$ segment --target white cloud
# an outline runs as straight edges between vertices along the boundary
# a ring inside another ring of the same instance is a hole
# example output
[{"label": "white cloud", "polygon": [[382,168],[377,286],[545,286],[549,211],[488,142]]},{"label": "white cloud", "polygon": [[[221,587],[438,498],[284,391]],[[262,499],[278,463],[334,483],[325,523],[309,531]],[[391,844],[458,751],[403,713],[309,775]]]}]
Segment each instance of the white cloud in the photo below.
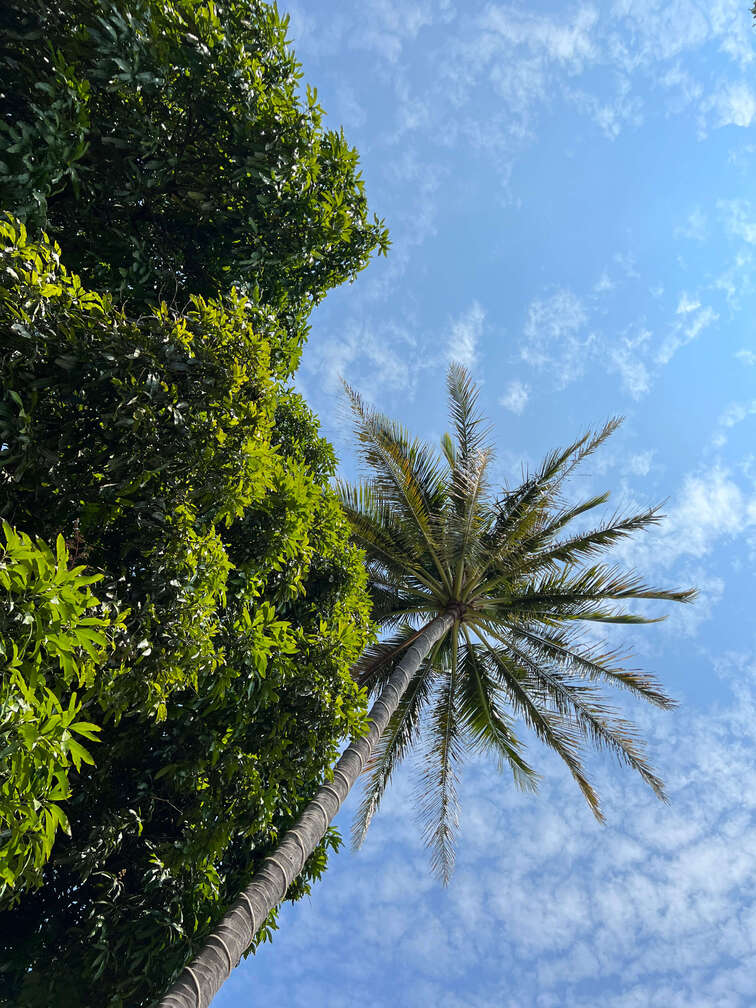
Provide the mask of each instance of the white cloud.
[{"label": "white cloud", "polygon": [[396,64],[400,58],[406,45],[415,39],[421,30],[432,23],[433,17],[430,3],[400,3],[395,0],[368,0],[355,24],[349,38],[349,43],[353,48],[371,50],[389,64]]},{"label": "white cloud", "polygon": [[640,66],[651,66],[673,60],[686,50],[695,49],[706,43],[712,35],[711,24],[703,10],[692,0],[677,0],[673,4],[662,0],[616,0],[613,6],[613,19],[623,31],[622,38],[615,38],[615,59],[624,59],[625,66],[632,70]]},{"label": "white cloud", "polygon": [[740,360],[748,366],[752,366],[756,365],[756,353],[750,350],[742,349],[735,353],[736,358]]},{"label": "white cloud", "polygon": [[635,454],[630,457],[627,464],[628,469],[635,475],[641,477],[648,475],[652,465],[653,458],[655,454],[655,450],[647,450],[647,451]]},{"label": "white cloud", "polygon": [[577,107],[592,119],[608,139],[615,140],[627,125],[638,127],[643,123],[642,102],[640,97],[632,93],[630,80],[622,74],[616,87],[616,94],[608,100],[606,93],[599,95],[583,90],[577,90],[569,94]]},{"label": "white cloud", "polygon": [[721,126],[732,125],[744,127],[750,126],[756,115],[756,95],[750,87],[744,82],[726,84],[714,97],[713,104],[718,116],[717,125]]},{"label": "white cloud", "polygon": [[348,133],[357,128],[364,126],[367,120],[367,114],[365,108],[360,102],[354,89],[348,82],[341,81],[335,95],[336,100],[335,105],[331,113],[344,127]]},{"label": "white cloud", "polygon": [[403,138],[405,133],[426,129],[431,125],[432,107],[431,102],[413,93],[407,80],[402,76],[398,76],[395,85],[396,106],[398,122],[397,130],[391,139],[395,143]]},{"label": "white cloud", "polygon": [[731,403],[723,412],[717,422],[717,427],[712,439],[714,447],[719,448],[723,447],[727,440],[727,431],[734,426],[744,421],[747,417],[756,413],[756,398],[749,402]]},{"label": "white cloud", "polygon": [[687,477],[678,498],[678,503],[665,525],[663,538],[670,552],[676,555],[704,556],[712,550],[715,541],[723,537],[731,538],[742,533],[745,528],[756,521],[756,497],[750,496],[735,483],[726,469],[717,466],[703,475]]},{"label": "white cloud", "polygon": [[616,283],[611,278],[607,270],[605,269],[596,283],[593,289],[595,294],[602,294],[607,293],[615,289]]},{"label": "white cloud", "polygon": [[416,342],[410,331],[387,323],[378,330],[369,325],[354,321],[336,336],[311,340],[305,348],[301,369],[304,373],[304,385],[309,389],[317,388],[319,394],[340,400],[342,393],[341,378],[355,385],[366,398],[380,402],[388,391],[413,396],[419,372],[428,362],[418,351]]},{"label": "white cloud", "polygon": [[448,360],[459,362],[469,369],[473,369],[477,363],[478,351],[478,345],[482,334],[485,317],[485,312],[478,302],[474,301],[469,309],[452,322],[450,336],[447,343],[446,354]]},{"label": "white cloud", "polygon": [[529,387],[519,380],[513,380],[508,385],[504,393],[499,400],[499,404],[509,410],[517,414],[521,414],[525,408],[529,398]]},{"label": "white cloud", "polygon": [[713,30],[718,38],[721,49],[729,55],[732,60],[743,65],[749,65],[754,59],[753,28],[750,6],[740,4],[738,0],[713,0],[707,7]]},{"label": "white cloud", "polygon": [[756,215],[749,200],[741,199],[739,200],[722,200],[718,202],[718,208],[723,212],[725,225],[730,232],[750,244],[756,244]]},{"label": "white cloud", "polygon": [[568,13],[566,17],[552,18],[507,6],[489,4],[480,20],[481,27],[497,36],[499,40],[513,46],[523,46],[544,59],[564,64],[574,72],[581,70],[585,62],[595,57],[596,47],[593,32],[598,20],[598,12],[591,6],[581,5],[574,14]]},{"label": "white cloud", "polygon": [[725,581],[721,576],[713,575],[699,564],[699,566],[683,567],[677,574],[678,584],[695,586],[697,594],[694,604],[690,605],[674,607],[669,614],[664,626],[666,634],[674,640],[682,636],[693,637],[697,635],[702,624],[712,619],[715,608],[723,598],[725,590]]},{"label": "white cloud", "polygon": [[619,546],[617,552],[623,561],[643,571],[645,577],[657,570],[669,568],[681,559],[692,558],[699,560],[707,556],[724,541],[743,536],[756,525],[756,490],[737,482],[730,470],[719,463],[707,469],[686,476],[664,521],[657,531]]},{"label": "white cloud", "polygon": [[688,215],[687,219],[683,225],[675,229],[675,235],[685,237],[697,241],[703,241],[706,236],[707,228],[707,219],[700,207],[697,207]]},{"label": "white cloud", "polygon": [[[740,310],[744,300],[751,295],[754,289],[754,256],[750,249],[740,249],[730,264],[714,281],[714,288],[723,292],[726,298],[728,306],[734,311]],[[754,225],[754,237],[756,240],[756,225]]]},{"label": "white cloud", "polygon": [[668,91],[667,106],[671,114],[676,115],[683,113],[692,105],[696,105],[704,94],[704,89],[700,82],[690,73],[681,67],[680,62],[677,62],[667,70],[659,75],[659,81]]},{"label": "white cloud", "polygon": [[636,262],[634,256],[630,253],[623,253],[619,252],[614,255],[614,260],[625,275],[627,279],[640,279],[640,274],[636,267]]},{"label": "white cloud", "polygon": [[[673,318],[660,337],[644,325],[633,325],[613,337],[595,329],[593,319],[600,310],[599,297],[614,285],[605,272],[592,292],[593,296],[583,301],[569,289],[559,289],[551,294],[534,299],[529,307],[520,354],[522,360],[533,367],[549,372],[555,377],[558,388],[563,388],[581,376],[588,365],[598,364],[620,375],[624,389],[636,400],[647,394],[657,371],[669,363],[680,349],[695,340],[720,317],[713,307],[703,305],[699,299],[686,292],[680,293]],[[632,258],[616,255],[615,259],[629,280],[640,279]]]},{"label": "white cloud", "polygon": [[676,312],[684,317],[673,324],[670,330],[664,338],[658,351],[656,358],[657,363],[664,365],[668,363],[679,349],[696,339],[703,330],[718,320],[719,316],[711,307],[702,308],[699,303],[682,301]]},{"label": "white cloud", "polygon": [[609,363],[611,368],[620,374],[624,387],[633,398],[637,400],[649,391],[651,383],[651,375],[644,357],[651,342],[651,333],[647,330],[641,330],[637,335],[626,334],[620,337],[618,341],[609,351]]},{"label": "white cloud", "polygon": [[[457,128],[467,139],[496,153],[499,161],[503,152],[513,153],[526,139],[535,135],[535,121],[540,112],[551,105],[556,94],[564,93],[564,77],[575,78],[602,56],[597,32],[599,14],[593,5],[583,3],[556,16],[541,14],[513,4],[488,3],[479,14],[460,19],[459,35],[443,54],[442,64],[447,93],[456,108],[465,105],[472,114],[464,117]],[[477,120],[474,111],[478,103],[474,95],[480,89],[497,94],[500,115]],[[449,126],[447,116],[444,122],[444,133],[448,136]]]},{"label": "white cloud", "polygon": [[692,311],[698,310],[701,306],[700,301],[689,297],[688,293],[683,293],[680,298],[676,312],[678,314],[686,314]]},{"label": "white cloud", "polygon": [[524,344],[521,349],[521,360],[535,367],[553,372],[558,387],[563,388],[583,373],[591,349],[595,341],[595,335],[584,331],[588,317],[582,302],[569,289],[559,289],[549,297],[533,301],[530,306],[524,332]]}]

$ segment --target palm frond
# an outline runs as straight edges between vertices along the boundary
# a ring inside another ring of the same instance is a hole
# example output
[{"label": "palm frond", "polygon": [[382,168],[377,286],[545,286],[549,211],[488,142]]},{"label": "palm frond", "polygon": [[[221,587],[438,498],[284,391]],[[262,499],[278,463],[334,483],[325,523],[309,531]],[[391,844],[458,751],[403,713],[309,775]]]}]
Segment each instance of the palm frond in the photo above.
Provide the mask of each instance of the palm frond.
[{"label": "palm frond", "polygon": [[489,518],[485,510],[480,508],[481,496],[485,488],[485,476],[490,457],[489,453],[482,453],[470,462],[469,471],[460,476],[457,489],[464,495],[460,502],[460,508],[450,511],[446,520],[446,542],[454,572],[454,591],[456,596],[460,596],[465,572],[479,565],[481,556],[485,547],[481,533],[488,528]]},{"label": "palm frond", "polygon": [[441,440],[442,451],[450,469],[453,469],[456,464],[456,450],[453,441],[448,433],[444,433]]},{"label": "palm frond", "polygon": [[640,623],[653,622],[658,620],[614,610],[603,610],[597,603],[630,599],[653,599],[686,602],[695,597],[694,590],[672,591],[647,586],[635,573],[622,571],[618,568],[596,565],[575,573],[569,568],[557,573],[545,573],[534,584],[524,578],[508,596],[486,599],[485,608],[492,613],[498,611],[500,617],[511,619],[543,617],[558,621],[566,619]]},{"label": "palm frond", "polygon": [[[594,497],[575,506],[558,510],[553,516],[539,515],[539,521],[535,524],[535,531],[512,541],[508,540],[496,551],[489,554],[489,570],[501,572],[500,576],[508,578],[512,571],[522,572],[539,569],[543,557],[543,566],[548,565],[551,551],[556,549],[559,544],[554,542],[555,534],[577,517],[606,502],[610,494],[606,493]],[[497,577],[486,579],[483,590],[495,590]],[[565,561],[571,558],[565,555]]]},{"label": "palm frond", "polygon": [[515,784],[523,790],[537,790],[537,775],[519,754],[520,745],[510,722],[500,710],[498,704],[499,685],[491,677],[475,646],[464,628],[465,645],[462,652],[459,698],[460,718],[472,748],[495,753],[501,767],[508,765],[512,772]]},{"label": "palm frond", "polygon": [[458,637],[453,633],[449,642],[449,655],[444,675],[439,684],[431,715],[431,723],[428,731],[423,770],[416,792],[418,810],[424,841],[431,851],[431,870],[446,885],[450,881],[455,859],[455,837],[459,824],[458,783],[456,766],[463,752],[460,736],[456,705],[458,666]]},{"label": "palm frond", "polygon": [[561,714],[570,717],[583,734],[596,748],[609,750],[622,762],[638,773],[660,799],[667,801],[662,782],[645,760],[635,725],[616,716],[616,712],[604,702],[600,693],[594,686],[567,677],[555,666],[536,661],[511,639],[492,633],[489,628],[488,633],[502,644],[505,650],[527,673],[531,687],[553,702],[556,710]]},{"label": "palm frond", "polygon": [[623,422],[624,418],[620,416],[616,416],[609,419],[602,428],[594,431],[589,431],[575,443],[566,462],[560,466],[560,479],[564,479],[589,456],[595,452],[607,439],[613,435]]},{"label": "palm frond", "polygon": [[531,648],[538,658],[549,661],[555,661],[571,673],[579,675],[593,681],[603,681],[621,688],[663,709],[669,709],[677,705],[675,700],[668,695],[654,676],[637,670],[623,667],[629,656],[616,650],[601,652],[598,647],[582,648],[575,646],[570,636],[562,631],[550,631],[540,627],[537,631],[518,625],[510,625],[506,630],[514,639]]},{"label": "palm frond", "polygon": [[473,459],[488,448],[487,439],[491,431],[491,426],[486,424],[478,409],[478,392],[468,371],[461,364],[454,362],[449,365],[447,376],[447,387],[449,398],[450,419],[455,431],[457,443],[456,460],[459,466],[464,467]]},{"label": "palm frond", "polygon": [[428,446],[417,440],[411,440],[405,430],[381,414],[367,407],[358,394],[345,383],[345,389],[350,399],[355,420],[355,428],[360,446],[360,454],[371,470],[371,482],[376,491],[407,520],[415,523],[443,583],[450,589],[451,585],[450,573],[443,565],[439,557],[438,527],[437,510],[444,500],[445,473],[438,457]]},{"label": "palm frond", "polygon": [[382,633],[391,633],[404,623],[410,623],[414,626],[423,626],[438,615],[438,604],[434,600],[421,602],[421,601],[412,602],[408,599],[401,603],[395,601],[392,608],[387,607],[390,600],[388,591],[383,598],[377,598],[372,589],[370,593],[374,605],[371,615],[373,621]]},{"label": "palm frond", "polygon": [[492,551],[499,552],[508,542],[519,541],[530,534],[532,527],[542,522],[550,506],[554,504],[560,486],[571,472],[613,434],[621,423],[621,418],[612,418],[598,431],[590,431],[564,449],[558,449],[548,454],[535,474],[525,479],[519,488],[511,493],[505,493],[503,500],[497,502],[499,512],[494,530],[490,538],[489,545]]},{"label": "palm frond", "polygon": [[336,493],[349,521],[352,536],[356,544],[363,548],[371,559],[379,561],[389,573],[399,579],[409,576],[433,592],[440,593],[444,586],[422,561],[424,553],[407,522],[400,521],[391,508],[369,485],[354,486],[338,481],[335,484]]},{"label": "palm frond", "polygon": [[651,508],[643,512],[622,517],[616,515],[593,529],[575,536],[555,542],[540,550],[535,543],[530,558],[524,561],[519,569],[523,572],[537,571],[545,566],[557,563],[574,563],[585,558],[599,554],[623,539],[660,521],[663,517],[657,508]]},{"label": "palm frond", "polygon": [[514,709],[542,742],[550,748],[563,760],[584,796],[591,810],[599,821],[603,821],[599,798],[597,793],[586,776],[579,756],[581,735],[569,719],[548,709],[531,697],[522,682],[529,677],[502,648],[498,652],[476,628],[476,635],[486,650],[488,659],[493,665],[493,672],[497,671]]},{"label": "palm frond", "polygon": [[438,612],[438,599],[408,576],[403,582],[398,580],[374,560],[367,560],[365,564],[368,576],[368,590],[372,606],[371,617],[382,632],[393,630],[403,622],[414,622],[429,614]]}]

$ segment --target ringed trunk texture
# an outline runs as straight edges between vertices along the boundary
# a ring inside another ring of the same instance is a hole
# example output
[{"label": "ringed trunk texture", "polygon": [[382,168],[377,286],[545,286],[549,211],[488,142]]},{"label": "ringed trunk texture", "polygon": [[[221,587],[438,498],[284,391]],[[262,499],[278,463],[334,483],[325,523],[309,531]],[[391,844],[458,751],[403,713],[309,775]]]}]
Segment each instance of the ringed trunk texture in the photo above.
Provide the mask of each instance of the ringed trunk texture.
[{"label": "ringed trunk texture", "polygon": [[432,647],[453,624],[452,614],[443,614],[431,622],[407,650],[369,713],[370,734],[352,742],[342,755],[333,772],[333,781],[323,785],[307,805],[295,826],[284,835],[274,852],[264,860],[248,885],[218,924],[190,966],[186,967],[156,1008],[207,1008],[250,944],[271,910],[282,901],[289,887],[317,846],[370,757],[374,747],[384,730],[411,678]]}]

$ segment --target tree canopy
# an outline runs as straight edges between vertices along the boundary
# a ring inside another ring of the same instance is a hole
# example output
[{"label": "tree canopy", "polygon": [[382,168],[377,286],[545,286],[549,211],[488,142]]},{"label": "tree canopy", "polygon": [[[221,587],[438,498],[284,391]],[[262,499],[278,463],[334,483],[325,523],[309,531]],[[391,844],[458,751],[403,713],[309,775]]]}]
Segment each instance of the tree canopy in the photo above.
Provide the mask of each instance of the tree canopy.
[{"label": "tree canopy", "polygon": [[136,306],[165,299],[182,307],[189,294],[212,296],[239,285],[258,286],[266,303],[278,306],[294,330],[305,326],[307,310],[331,288],[355,276],[375,249],[386,250],[388,237],[381,221],[369,218],[356,152],[339,131],[325,130],[315,91],[308,88],[306,102],[298,101],[299,66],[286,43],[287,19],[261,0],[68,0],[7,0],[0,14],[2,88],[0,107],[0,205],[15,212],[32,229],[44,228],[61,246],[66,264],[92,288],[115,292]]},{"label": "tree canopy", "polygon": [[[78,685],[48,664],[48,686],[65,708],[76,685],[78,719],[103,729],[89,747],[95,765],[80,764],[64,807],[72,835],[59,835],[35,893],[6,883],[1,944],[7,1000],[15,1005],[60,1003],[63,990],[72,1004],[141,1004],[158,994],[189,949],[203,932],[333,761],[339,739],[359,727],[363,706],[349,671],[370,633],[363,570],[329,486],[335,458],[301,399],[278,381],[287,370],[286,335],[273,312],[234,294],[223,302],[196,298],[182,315],[163,306],[134,323],[106,296],[90,292],[60,264],[57,249],[28,241],[22,225],[6,222],[0,229],[0,321],[4,334],[0,431],[4,518],[50,541],[61,532],[76,560],[100,575],[97,597],[123,619],[114,650]],[[310,869],[323,869],[322,848]]]},{"label": "tree canopy", "polygon": [[[352,278],[387,241],[383,224],[369,219],[356,153],[338,132],[324,130],[314,92],[298,97],[299,68],[285,41],[286,21],[260,0],[197,3],[186,0],[62,0],[54,4],[11,1],[0,10],[0,210],[0,513],[9,531],[0,563],[3,651],[12,658],[2,679],[0,734],[28,770],[15,793],[1,778],[0,1004],[28,1006],[146,1006],[158,996],[328,771],[342,738],[362,729],[365,701],[349,670],[372,635],[364,570],[330,483],[335,457],[302,399],[288,387],[307,331],[308,312],[334,285]],[[296,898],[322,870],[336,834],[328,833],[288,895]],[[20,647],[18,618],[34,622],[34,634]]]}]

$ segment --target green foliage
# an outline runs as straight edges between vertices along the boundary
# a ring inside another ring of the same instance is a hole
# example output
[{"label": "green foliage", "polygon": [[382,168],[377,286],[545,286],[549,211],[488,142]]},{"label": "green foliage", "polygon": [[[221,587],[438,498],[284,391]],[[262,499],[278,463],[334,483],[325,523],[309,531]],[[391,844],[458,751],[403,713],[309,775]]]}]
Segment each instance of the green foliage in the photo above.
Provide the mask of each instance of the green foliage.
[{"label": "green foliage", "polygon": [[[109,296],[93,293],[61,265],[57,246],[29,239],[22,224],[10,218],[0,225],[0,475],[3,518],[50,541],[61,531],[75,560],[102,574],[96,594],[111,611],[123,613],[121,629],[98,672],[76,683],[76,719],[102,726],[92,765],[83,761],[62,805],[72,834],[58,834],[37,891],[5,897],[0,943],[0,1002],[29,1008],[52,1004],[112,1006],[148,1004],[162,991],[316,788],[344,736],[361,729],[365,701],[349,672],[371,635],[362,555],[349,543],[348,526],[329,483],[335,461],[302,399],[281,384],[292,369],[297,349],[277,311],[234,290],[221,299],[192,298],[184,313],[162,305],[134,321]],[[329,834],[290,895],[300,896],[324,867]]]},{"label": "green foliage", "polygon": [[58,535],[55,555],[44,542],[15,531],[5,521],[2,526],[5,543],[0,549],[0,658],[3,662],[0,695],[0,900],[41,883],[41,869],[50,856],[58,827],[71,834],[63,804],[71,795],[70,771],[95,761],[81,739],[98,742],[99,726],[80,718],[82,705],[76,691],[91,689],[110,649],[113,629],[123,623],[101,607],[89,588],[102,577],[86,573],[83,565],[68,569],[68,551],[62,536]]},{"label": "green foliage", "polygon": [[[63,668],[35,696],[34,723],[63,725],[73,710],[64,757],[83,760],[53,801],[71,826],[12,870],[22,875],[0,896],[0,1003],[39,1008],[50,1004],[111,1006],[148,1004],[162,991],[316,788],[345,735],[361,730],[365,701],[349,671],[372,633],[362,563],[328,482],[334,471],[333,453],[301,399],[285,387],[298,362],[309,310],[334,286],[352,278],[388,241],[382,222],[369,218],[356,153],[338,132],[325,131],[314,91],[298,98],[300,70],[286,43],[286,20],[261,0],[10,0],[0,6],[0,209],[0,424],[0,518],[49,543],[62,533],[75,563],[98,573],[99,613],[122,614],[94,675]],[[318,876],[338,838],[330,832],[289,894],[294,899]],[[89,763],[75,747],[78,721],[101,726]]]},{"label": "green foliage", "polygon": [[324,130],[315,92],[308,89],[305,103],[298,100],[299,67],[286,43],[287,20],[260,0],[64,0],[6,0],[1,13],[0,203],[37,231],[43,227],[61,244],[67,265],[97,289],[116,292],[138,306],[164,299],[183,305],[189,293],[210,296],[242,284],[250,292],[257,284],[264,299],[284,313],[291,333],[304,331],[307,309],[333,287],[356,275],[376,248],[385,251],[388,237],[381,221],[369,219],[356,154],[340,132]]}]

